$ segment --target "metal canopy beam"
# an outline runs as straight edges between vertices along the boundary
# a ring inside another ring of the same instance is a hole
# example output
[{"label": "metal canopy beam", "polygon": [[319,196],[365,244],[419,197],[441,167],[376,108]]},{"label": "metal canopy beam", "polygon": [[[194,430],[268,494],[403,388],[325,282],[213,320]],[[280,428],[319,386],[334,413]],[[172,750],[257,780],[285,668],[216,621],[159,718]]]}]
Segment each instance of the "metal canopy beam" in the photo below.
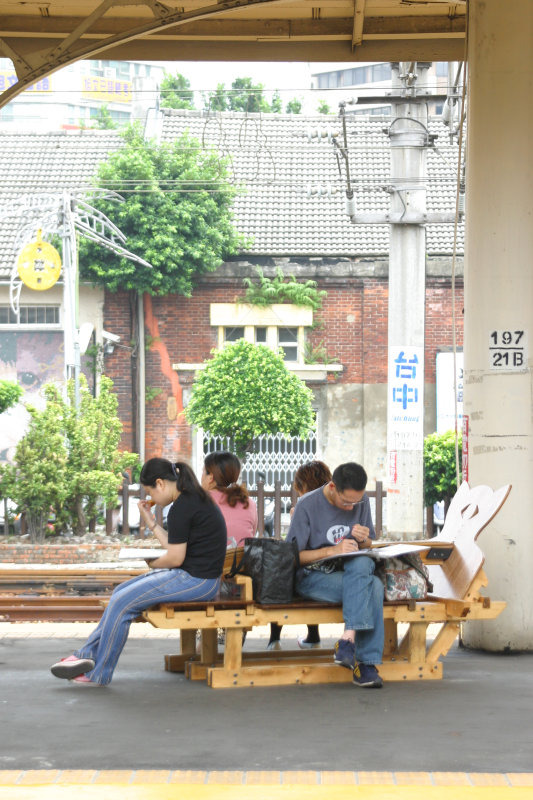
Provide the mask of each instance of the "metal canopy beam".
[{"label": "metal canopy beam", "polygon": [[205,4],[200,0],[168,0],[164,3],[154,0],[50,0],[46,3],[19,4],[9,0],[0,0],[0,53],[13,61],[19,82],[0,95],[0,107],[36,81],[77,60],[97,57],[116,60],[191,60],[340,61],[461,60],[464,48],[466,3],[462,0],[427,0],[423,2],[396,0],[222,0]]}]

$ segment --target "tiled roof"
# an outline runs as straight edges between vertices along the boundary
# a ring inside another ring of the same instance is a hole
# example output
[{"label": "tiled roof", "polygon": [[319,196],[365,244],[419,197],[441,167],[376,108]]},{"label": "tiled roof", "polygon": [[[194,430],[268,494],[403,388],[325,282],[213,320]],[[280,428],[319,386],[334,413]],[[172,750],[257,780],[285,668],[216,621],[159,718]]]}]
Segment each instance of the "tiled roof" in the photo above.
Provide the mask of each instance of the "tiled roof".
[{"label": "tiled roof", "polygon": [[21,195],[41,193],[59,193],[65,189],[76,189],[89,186],[98,164],[106,159],[108,153],[120,147],[122,140],[117,131],[101,131],[53,132],[32,134],[26,133],[0,133],[0,279],[8,279],[16,256],[15,245],[17,221],[11,217],[6,218],[2,209],[9,208]]},{"label": "tiled roof", "polygon": [[[172,141],[185,131],[231,157],[232,173],[246,186],[246,192],[237,198],[234,205],[236,226],[255,240],[247,252],[258,255],[329,256],[383,256],[388,254],[389,225],[353,225],[345,213],[344,184],[340,179],[334,147],[326,138],[307,138],[308,130],[329,128],[339,130],[339,123],[335,117],[318,116],[225,114],[208,116],[188,111],[166,111],[163,123],[162,141]],[[384,189],[391,185],[389,137],[384,131],[390,124],[390,118],[354,116],[347,118],[351,178],[356,192],[356,207],[359,212],[388,212],[391,195]],[[449,143],[448,130],[439,119],[432,119],[429,126],[431,134],[438,134],[436,149],[428,149],[427,211],[455,211],[457,160],[457,145]],[[427,225],[427,255],[450,255],[453,249],[453,224]],[[338,190],[331,196],[307,195],[308,188],[320,186]],[[459,224],[458,253],[463,251],[463,225]]]},{"label": "tiled roof", "polygon": [[[230,157],[232,175],[246,189],[234,202],[235,224],[241,232],[254,240],[247,252],[255,255],[328,256],[373,257],[387,255],[389,230],[387,225],[352,225],[345,213],[344,187],[340,179],[333,146],[326,139],[309,141],[305,133],[311,128],[338,127],[335,117],[304,117],[297,115],[259,115],[227,114],[208,117],[200,112],[166,111],[162,121],[162,141],[171,141],[185,131]],[[0,132],[0,212],[23,194],[52,192],[89,186],[98,164],[122,144],[118,131],[86,131],[31,134]],[[348,120],[351,175],[356,189],[356,204],[359,211],[385,211],[389,209],[390,195],[383,189],[391,184],[389,139],[382,129],[391,123],[385,118],[351,116]],[[454,210],[457,146],[448,144],[447,130],[440,121],[431,121],[431,133],[438,133],[437,150],[428,150],[428,183],[427,206],[430,211],[450,211]],[[16,220],[3,218],[0,225],[0,279],[8,279],[15,256]],[[429,255],[446,255],[452,253],[453,225],[429,225],[427,229],[427,250]],[[307,196],[308,186],[332,186],[338,192],[329,197]],[[463,228],[460,224],[459,253],[463,248]]]}]

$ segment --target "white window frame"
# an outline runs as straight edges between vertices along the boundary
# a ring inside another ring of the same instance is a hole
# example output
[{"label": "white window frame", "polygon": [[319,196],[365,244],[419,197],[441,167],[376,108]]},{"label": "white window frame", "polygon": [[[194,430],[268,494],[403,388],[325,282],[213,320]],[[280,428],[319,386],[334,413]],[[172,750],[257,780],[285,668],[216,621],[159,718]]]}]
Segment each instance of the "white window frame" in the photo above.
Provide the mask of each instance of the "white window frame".
[{"label": "white window frame", "polygon": [[304,364],[304,354],[305,329],[313,324],[313,309],[306,307],[302,307],[291,304],[274,304],[268,307],[257,307],[244,304],[215,303],[210,306],[211,325],[218,328],[218,348],[223,349],[226,344],[225,332],[227,328],[244,328],[244,340],[255,343],[255,328],[266,328],[266,345],[277,352],[279,347],[279,328],[297,328],[297,356],[296,360],[286,360],[286,364]]},{"label": "white window frame", "polygon": [[[58,309],[59,313],[57,322],[36,322],[34,323],[20,322],[20,313],[16,322],[0,323],[0,330],[42,330],[62,330],[62,311],[60,303],[47,304],[26,303],[21,305],[20,308],[41,308],[52,307]],[[10,307],[8,303],[0,303],[1,308]]]}]

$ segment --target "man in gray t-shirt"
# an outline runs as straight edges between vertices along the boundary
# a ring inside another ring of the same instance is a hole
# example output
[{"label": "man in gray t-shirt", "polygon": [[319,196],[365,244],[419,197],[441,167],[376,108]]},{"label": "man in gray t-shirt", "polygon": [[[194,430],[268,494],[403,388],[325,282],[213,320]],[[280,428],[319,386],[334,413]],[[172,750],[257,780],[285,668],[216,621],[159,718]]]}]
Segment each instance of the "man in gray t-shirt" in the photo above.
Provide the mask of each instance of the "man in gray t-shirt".
[{"label": "man in gray t-shirt", "polygon": [[368,498],[365,494],[367,476],[363,467],[353,462],[348,462],[336,468],[328,484],[303,496],[297,504],[286,539],[296,541],[300,557],[300,569],[297,574],[296,589],[301,596],[315,600],[342,604],[345,630],[335,647],[334,662],[353,670],[353,684],[369,688],[382,687],[382,680],[375,666],[382,661],[384,637],[383,610],[383,585],[374,574],[374,560],[366,555],[351,555],[371,546],[371,542],[375,537]]}]

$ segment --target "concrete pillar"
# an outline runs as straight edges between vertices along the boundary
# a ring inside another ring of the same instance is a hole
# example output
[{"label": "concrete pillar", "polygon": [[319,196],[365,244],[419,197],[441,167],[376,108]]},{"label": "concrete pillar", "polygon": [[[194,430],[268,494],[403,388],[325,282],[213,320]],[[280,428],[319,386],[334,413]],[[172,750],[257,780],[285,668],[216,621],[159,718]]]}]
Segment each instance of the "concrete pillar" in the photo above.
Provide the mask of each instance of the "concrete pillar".
[{"label": "concrete pillar", "polygon": [[[425,229],[421,224],[406,224],[401,222],[390,227],[388,344],[389,350],[387,428],[388,473],[387,496],[387,537],[394,539],[421,539],[423,532],[423,460],[425,257],[426,250]],[[410,100],[410,93],[426,89],[428,63],[417,63],[416,77],[400,79],[402,65],[393,64],[393,92],[405,91],[405,101],[392,104],[390,132],[391,148],[391,212],[403,214],[426,211],[426,186],[427,101]]]},{"label": "concrete pillar", "polygon": [[470,0],[469,37],[469,82],[465,284],[465,361],[464,410],[469,422],[469,484],[487,484],[493,488],[509,483],[514,486],[505,506],[479,539],[486,558],[485,569],[489,578],[488,595],[508,602],[507,610],[495,621],[465,625],[464,641],[468,645],[497,651],[533,648],[533,603],[530,598],[533,569],[533,486],[531,344],[533,325],[533,148],[531,142],[533,115],[533,4],[530,0]]}]

